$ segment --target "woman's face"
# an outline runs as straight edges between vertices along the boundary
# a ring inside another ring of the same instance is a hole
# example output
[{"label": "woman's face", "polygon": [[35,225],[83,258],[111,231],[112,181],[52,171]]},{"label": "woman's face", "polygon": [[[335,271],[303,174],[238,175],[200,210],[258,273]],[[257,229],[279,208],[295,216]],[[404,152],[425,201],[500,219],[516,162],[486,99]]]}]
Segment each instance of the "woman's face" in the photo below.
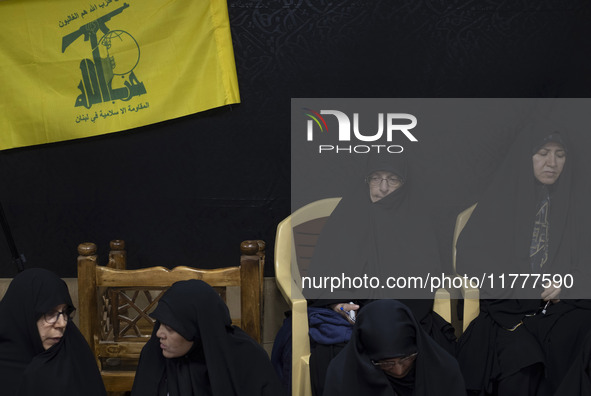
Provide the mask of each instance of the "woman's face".
[{"label": "woman's face", "polygon": [[564,148],[560,143],[554,142],[548,142],[537,151],[532,157],[533,163],[533,170],[535,178],[541,183],[547,185],[552,185],[557,181],[563,169],[566,159],[566,152]]},{"label": "woman's face", "polygon": [[190,351],[193,346],[194,342],[186,340],[186,339],[169,326],[161,323],[156,335],[160,340],[160,346],[162,350],[162,353],[165,358],[176,358],[184,356]]},{"label": "woman's face", "polygon": [[65,311],[67,308],[67,304],[62,304],[57,306],[51,311],[41,316],[37,322],[37,326],[44,350],[46,350],[59,342],[64,334],[67,323],[67,318]]},{"label": "woman's face", "polygon": [[380,200],[388,195],[393,192],[400,187],[403,183],[397,175],[391,172],[387,171],[377,171],[372,173],[367,177],[367,181],[369,185],[370,198],[373,204],[374,203]]},{"label": "woman's face", "polygon": [[411,370],[414,367],[417,355],[416,353],[405,357],[380,360],[377,364],[385,373],[394,378],[400,379],[405,377]]}]

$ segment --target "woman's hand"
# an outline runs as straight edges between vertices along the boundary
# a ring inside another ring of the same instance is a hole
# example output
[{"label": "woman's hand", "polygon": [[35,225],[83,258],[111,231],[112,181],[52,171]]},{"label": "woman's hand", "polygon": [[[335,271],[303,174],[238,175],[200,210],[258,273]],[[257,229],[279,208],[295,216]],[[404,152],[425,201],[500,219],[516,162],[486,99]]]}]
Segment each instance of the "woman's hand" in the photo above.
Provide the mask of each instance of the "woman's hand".
[{"label": "woman's hand", "polygon": [[541,295],[541,298],[545,301],[550,301],[554,304],[559,302],[560,301],[559,297],[561,290],[561,288],[554,285],[551,285],[543,291]]},{"label": "woman's hand", "polygon": [[348,323],[354,324],[354,321],[351,319],[350,314],[347,313],[350,311],[354,311],[355,313],[356,314],[360,307],[360,306],[356,304],[346,303],[340,303],[331,305],[332,309],[340,314],[344,317],[350,322]]}]

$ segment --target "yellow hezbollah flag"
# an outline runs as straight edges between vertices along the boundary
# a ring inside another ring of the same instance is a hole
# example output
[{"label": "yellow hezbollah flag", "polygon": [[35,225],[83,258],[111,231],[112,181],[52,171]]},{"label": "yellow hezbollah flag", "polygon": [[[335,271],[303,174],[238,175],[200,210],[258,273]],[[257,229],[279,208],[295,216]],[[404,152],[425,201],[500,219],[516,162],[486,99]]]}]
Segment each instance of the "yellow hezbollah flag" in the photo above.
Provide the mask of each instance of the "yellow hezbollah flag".
[{"label": "yellow hezbollah flag", "polygon": [[232,45],[226,0],[107,0],[98,2],[74,0],[0,0],[0,150],[91,136],[124,130],[183,116],[228,104],[240,102]]}]

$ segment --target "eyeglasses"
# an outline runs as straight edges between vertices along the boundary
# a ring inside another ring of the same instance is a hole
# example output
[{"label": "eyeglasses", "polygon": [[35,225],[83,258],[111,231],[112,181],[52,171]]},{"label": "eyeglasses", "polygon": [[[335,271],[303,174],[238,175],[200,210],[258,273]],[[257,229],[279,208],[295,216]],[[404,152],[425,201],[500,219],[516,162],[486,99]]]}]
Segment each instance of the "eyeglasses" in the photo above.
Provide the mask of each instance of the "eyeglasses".
[{"label": "eyeglasses", "polygon": [[403,184],[403,181],[400,179],[395,177],[391,177],[383,178],[376,176],[372,176],[370,177],[366,177],[366,182],[371,186],[377,186],[381,185],[382,181],[386,181],[389,186],[392,187],[397,187]]},{"label": "eyeglasses", "polygon": [[46,313],[43,316],[46,323],[51,324],[55,324],[58,320],[60,315],[63,315],[64,320],[67,322],[73,319],[75,315],[75,309],[67,309],[69,310],[62,311],[58,311],[54,310]]},{"label": "eyeglasses", "polygon": [[416,358],[418,354],[418,352],[413,353],[407,356],[395,359],[386,360],[378,361],[370,361],[373,365],[382,369],[387,369],[392,368],[397,365],[401,365],[416,360]]}]

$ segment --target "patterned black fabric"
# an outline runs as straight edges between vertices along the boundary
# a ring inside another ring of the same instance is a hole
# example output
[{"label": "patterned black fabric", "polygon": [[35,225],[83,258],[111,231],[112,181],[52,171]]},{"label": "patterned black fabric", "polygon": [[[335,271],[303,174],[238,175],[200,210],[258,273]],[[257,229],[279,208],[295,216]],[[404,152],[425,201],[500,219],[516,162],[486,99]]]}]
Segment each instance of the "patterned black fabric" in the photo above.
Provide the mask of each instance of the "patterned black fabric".
[{"label": "patterned black fabric", "polygon": [[535,216],[534,225],[532,235],[532,239],[530,247],[530,260],[532,273],[542,273],[542,268],[548,259],[549,237],[549,226],[550,196],[548,190],[545,186],[542,186],[542,197],[538,206],[539,206]]}]

